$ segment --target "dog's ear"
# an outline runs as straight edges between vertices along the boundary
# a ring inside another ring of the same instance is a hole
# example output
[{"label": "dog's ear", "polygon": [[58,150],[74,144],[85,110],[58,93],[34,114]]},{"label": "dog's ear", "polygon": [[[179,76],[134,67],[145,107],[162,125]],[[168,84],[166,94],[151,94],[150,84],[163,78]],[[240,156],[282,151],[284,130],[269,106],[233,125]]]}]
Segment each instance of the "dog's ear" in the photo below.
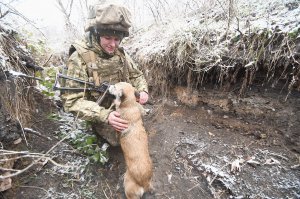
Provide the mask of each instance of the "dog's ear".
[{"label": "dog's ear", "polygon": [[118,108],[124,100],[125,97],[123,93],[123,89],[119,89],[121,90],[117,90],[117,91],[114,96],[115,96],[114,105],[115,103],[116,108]]},{"label": "dog's ear", "polygon": [[123,101],[124,101],[125,97],[126,97],[124,91],[124,89],[121,89],[119,95],[120,100]]},{"label": "dog's ear", "polygon": [[124,97],[123,90],[124,89],[117,90],[117,88],[113,94],[114,97],[116,101],[117,101],[121,102]]}]

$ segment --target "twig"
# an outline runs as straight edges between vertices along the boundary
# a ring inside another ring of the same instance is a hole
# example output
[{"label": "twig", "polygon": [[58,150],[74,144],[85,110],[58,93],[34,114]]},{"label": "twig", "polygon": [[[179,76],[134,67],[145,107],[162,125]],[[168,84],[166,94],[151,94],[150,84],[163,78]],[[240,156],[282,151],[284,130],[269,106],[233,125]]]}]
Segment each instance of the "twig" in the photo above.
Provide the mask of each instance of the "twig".
[{"label": "twig", "polygon": [[8,9],[7,11],[2,14],[1,12],[0,15],[0,19],[5,17],[9,12],[10,14],[10,11]]},{"label": "twig", "polygon": [[24,128],[23,130],[27,133],[31,133],[35,135],[39,136],[48,140],[52,141],[52,139],[43,135],[40,133],[32,129],[28,128]]},{"label": "twig", "polygon": [[300,164],[295,165],[291,166],[291,169],[298,169],[300,166]]},{"label": "twig", "polygon": [[271,155],[277,157],[278,157],[287,161],[290,160],[288,158],[282,155],[275,153],[270,152],[267,150],[259,150],[260,152],[267,155]]},{"label": "twig", "polygon": [[22,188],[33,188],[42,190],[46,192],[47,193],[49,192],[45,189],[41,187],[31,186],[19,186]]},{"label": "twig", "polygon": [[[209,183],[209,185],[212,185],[213,182],[218,176],[217,172],[214,177]],[[219,169],[222,171],[223,168],[229,165],[229,163],[227,163]]]},{"label": "twig", "polygon": [[[29,154],[29,152],[30,151],[13,151],[5,150],[1,149],[0,152],[0,156],[2,155],[6,155],[21,154]],[[37,155],[35,154],[39,155],[41,153],[30,153],[30,154],[34,154]]]},{"label": "twig", "polygon": [[111,197],[113,195],[109,185],[107,182],[107,180],[105,180],[105,182],[109,190]]},{"label": "twig", "polygon": [[271,153],[269,152],[270,155],[278,157],[287,161],[290,160],[288,158],[282,155],[274,153]]},{"label": "twig", "polygon": [[70,168],[74,166],[63,165],[56,162],[52,159],[50,158],[46,158],[47,161],[49,161],[56,166],[66,168]]},{"label": "twig", "polygon": [[52,57],[53,55],[52,53],[49,58],[47,60],[42,66],[44,67],[49,61]]},{"label": "twig", "polygon": [[106,198],[109,199],[109,197],[107,196],[105,191],[104,190],[103,188],[102,190]]},{"label": "twig", "polygon": [[[44,154],[36,160],[31,163],[30,165],[25,168],[21,170],[18,170],[17,172],[10,175],[8,175],[4,176],[0,175],[0,180],[5,180],[3,179],[14,177],[21,174],[22,173],[23,173],[39,162],[41,160],[44,158],[45,158],[50,161],[57,166],[67,167],[63,165],[61,165],[59,164],[54,161],[48,157],[45,156],[47,155],[62,142],[70,136],[66,136],[58,142],[53,146]],[[1,149],[0,151],[1,153]]]},{"label": "twig", "polygon": [[15,8],[8,4],[4,3],[3,4],[0,0],[0,4],[1,4],[8,8],[10,13],[14,14],[22,18],[31,25],[37,30],[39,31],[44,38],[46,38],[43,32],[33,24],[35,23],[33,22],[18,11]]},{"label": "twig", "polygon": [[35,156],[37,155],[33,155],[27,154],[29,155],[20,156],[12,158],[1,159],[0,162],[1,164],[1,162],[5,162],[19,159],[26,158],[36,158],[41,157],[41,155]]},{"label": "twig", "polygon": [[58,145],[69,137],[69,135],[68,135],[63,138],[52,147],[51,146],[50,150],[49,150],[43,155],[47,155],[48,154]]},{"label": "twig", "polygon": [[196,184],[196,185],[189,189],[188,188],[188,192],[197,187],[198,186],[200,186],[200,184]]},{"label": "twig", "polygon": [[13,78],[16,77],[23,77],[37,80],[42,81],[43,81],[42,79],[34,76],[27,75],[23,73],[10,70],[11,71],[5,70],[7,71],[3,71],[5,72],[7,76],[12,76]]},{"label": "twig", "polygon": [[25,141],[28,148],[29,145],[27,141],[27,139],[25,133],[23,129],[23,127],[18,117],[16,119],[19,123],[21,127],[21,128],[24,138]]},{"label": "twig", "polygon": [[2,180],[13,177],[19,175],[24,172],[28,170],[30,168],[36,163],[34,162],[33,161],[30,165],[25,168],[21,170],[18,170],[16,173],[9,175],[4,176],[0,175],[0,180]]},{"label": "twig", "polygon": [[[0,167],[0,170],[9,171],[17,171],[14,174],[2,176],[1,174],[0,176],[0,180],[4,180],[4,179],[13,177],[18,175],[26,171],[33,166],[39,162],[43,157],[40,157],[38,160],[34,161],[28,166],[25,168],[21,170],[8,169],[6,168]],[[49,161],[56,166],[67,168],[73,167],[71,166],[62,165],[60,164],[55,162],[55,161],[48,157],[45,161]]]},{"label": "twig", "polygon": [[5,171],[18,171],[20,170],[6,168],[2,167],[0,167],[0,170]]}]

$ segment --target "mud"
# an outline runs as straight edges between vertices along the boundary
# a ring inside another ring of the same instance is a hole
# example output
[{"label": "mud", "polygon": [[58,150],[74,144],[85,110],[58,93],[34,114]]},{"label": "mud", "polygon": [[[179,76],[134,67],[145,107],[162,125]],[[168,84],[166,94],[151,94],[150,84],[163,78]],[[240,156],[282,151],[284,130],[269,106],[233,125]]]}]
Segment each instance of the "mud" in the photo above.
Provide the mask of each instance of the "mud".
[{"label": "mud", "polygon": [[[180,103],[177,99],[181,99],[184,92],[172,101],[167,100],[163,109],[157,113],[151,124],[147,123],[150,133],[151,146],[156,169],[155,181],[158,188],[157,198],[287,198],[299,198],[299,130],[299,98],[295,97],[284,101],[284,95],[278,95],[270,91],[265,93],[249,92],[247,97],[240,99],[232,96],[228,93],[210,91],[199,93],[200,98],[197,107],[192,103],[190,107]],[[235,168],[232,164],[239,161],[239,167]]]}]

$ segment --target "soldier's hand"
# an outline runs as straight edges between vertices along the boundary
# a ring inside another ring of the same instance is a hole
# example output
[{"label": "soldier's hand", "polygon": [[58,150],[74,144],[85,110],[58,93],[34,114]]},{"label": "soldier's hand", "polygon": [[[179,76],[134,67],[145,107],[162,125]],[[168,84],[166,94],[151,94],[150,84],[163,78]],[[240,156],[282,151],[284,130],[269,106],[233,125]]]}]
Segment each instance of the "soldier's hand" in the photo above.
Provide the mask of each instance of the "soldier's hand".
[{"label": "soldier's hand", "polygon": [[139,102],[139,103],[143,105],[144,104],[148,101],[149,97],[148,93],[147,93],[143,91],[141,93],[140,91]]},{"label": "soldier's hand", "polygon": [[118,111],[114,111],[110,113],[108,117],[108,122],[116,131],[120,132],[126,129],[127,127],[128,129],[128,121],[124,120],[120,118],[120,113],[116,112]]}]

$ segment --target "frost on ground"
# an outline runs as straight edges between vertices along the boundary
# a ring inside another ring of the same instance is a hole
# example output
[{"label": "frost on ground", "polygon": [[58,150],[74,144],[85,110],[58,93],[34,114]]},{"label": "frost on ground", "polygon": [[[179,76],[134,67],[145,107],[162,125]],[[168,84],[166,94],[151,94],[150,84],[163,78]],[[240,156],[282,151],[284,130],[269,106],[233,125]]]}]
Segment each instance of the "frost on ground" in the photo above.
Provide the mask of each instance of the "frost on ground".
[{"label": "frost on ground", "polygon": [[224,33],[236,35],[245,34],[249,34],[258,30],[262,31],[265,29],[280,32],[292,32],[297,31],[300,27],[299,20],[300,22],[300,8],[299,1],[295,0],[255,0],[251,1],[242,0],[233,2],[230,23],[228,25],[228,14],[226,8],[228,9],[228,4],[222,5],[220,1],[214,1],[213,5],[206,7],[204,5],[194,12],[182,17],[167,19],[160,24],[148,27],[146,31],[142,29],[138,30],[135,37],[137,41],[133,42],[128,42],[125,46],[132,52],[137,51],[138,55],[142,56],[146,59],[150,58],[143,55],[167,54],[171,42],[183,37],[187,37],[191,44],[197,44],[193,41],[197,38],[191,37],[197,32],[202,32],[204,36],[207,35],[208,37],[202,39],[209,39],[208,43],[214,41],[222,45]]},{"label": "frost on ground", "polygon": [[[211,148],[195,137],[187,137],[182,139],[177,143],[176,152],[176,161],[179,163],[185,160],[195,169],[204,174],[208,183],[210,190],[216,199],[222,191],[228,191],[233,198],[274,198],[278,197],[278,192],[282,193],[281,197],[299,198],[299,191],[300,183],[298,177],[293,169],[293,165],[289,165],[289,159],[283,154],[279,154],[273,151],[266,149],[252,149],[241,146],[235,146],[228,144],[221,140],[215,141],[215,144],[219,145],[218,153],[210,150]],[[238,155],[234,156],[229,152],[235,147],[244,150],[244,152]],[[179,166],[178,170],[183,169],[181,172],[188,172]],[[250,178],[253,180],[246,180]],[[273,180],[270,182],[270,178]],[[274,193],[275,189],[277,193]]]},{"label": "frost on ground", "polygon": [[[265,90],[266,93],[249,92],[246,98],[238,98],[227,93],[210,90],[199,92],[198,106],[191,104],[187,107],[182,104],[181,97],[173,98],[173,101],[167,101],[164,108],[157,115],[154,120],[155,124],[147,122],[153,135],[149,137],[155,168],[155,183],[159,188],[159,193],[163,193],[170,198],[179,195],[183,198],[194,198],[195,196],[203,198],[293,198],[299,198],[300,192],[299,175],[299,158],[298,147],[293,148],[293,144],[285,142],[284,137],[290,132],[288,123],[299,129],[299,123],[292,119],[299,116],[299,99],[294,97],[285,103],[281,100],[284,96]],[[227,99],[233,103],[225,103]],[[292,138],[298,140],[299,135]],[[179,95],[184,95],[182,91]]]}]

